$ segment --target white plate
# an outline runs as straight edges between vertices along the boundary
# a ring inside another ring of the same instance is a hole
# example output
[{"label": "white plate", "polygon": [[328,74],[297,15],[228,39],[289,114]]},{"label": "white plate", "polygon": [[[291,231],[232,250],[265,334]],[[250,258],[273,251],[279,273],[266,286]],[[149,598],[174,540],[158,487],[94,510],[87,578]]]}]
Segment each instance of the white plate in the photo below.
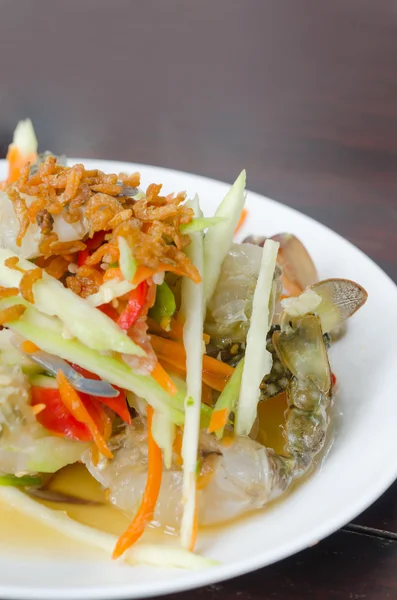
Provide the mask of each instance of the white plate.
[{"label": "white plate", "polygon": [[[116,564],[99,552],[79,548],[76,544],[59,538],[59,546],[56,550],[31,533],[24,549],[0,545],[0,597],[45,599],[72,598],[139,598],[181,591],[233,577],[272,563],[316,543],[342,526],[360,513],[382,494],[397,476],[397,406],[395,394],[395,370],[397,362],[397,337],[394,332],[397,319],[397,289],[393,282],[363,253],[331,230],[292,209],[254,193],[249,193],[247,205],[249,213],[241,236],[248,234],[272,234],[285,231],[297,234],[312,255],[322,278],[335,276],[353,279],[363,285],[369,293],[368,303],[349,323],[348,335],[334,347],[331,353],[332,368],[337,375],[340,393],[337,406],[338,418],[335,441],[320,471],[269,511],[262,511],[200,540],[199,547],[204,554],[222,560],[222,565],[200,572],[170,571]],[[211,215],[228,188],[226,184],[190,174],[148,166],[102,161],[82,161],[90,168],[99,168],[106,172],[141,171],[143,186],[153,182],[162,182],[167,192],[185,190],[191,195],[198,193],[206,213]],[[0,161],[0,181],[4,174],[4,161]]]}]

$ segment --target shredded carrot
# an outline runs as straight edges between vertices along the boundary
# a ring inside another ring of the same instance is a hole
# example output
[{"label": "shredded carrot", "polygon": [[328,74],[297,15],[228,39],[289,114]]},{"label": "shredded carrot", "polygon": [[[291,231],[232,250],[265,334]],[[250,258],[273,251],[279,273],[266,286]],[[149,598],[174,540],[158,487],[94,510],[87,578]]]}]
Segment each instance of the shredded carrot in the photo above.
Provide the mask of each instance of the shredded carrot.
[{"label": "shredded carrot", "polygon": [[202,402],[208,405],[208,406],[212,406],[212,391],[211,387],[203,383],[202,388]]},{"label": "shredded carrot", "polygon": [[159,362],[163,367],[165,369],[169,372],[183,379],[185,378],[186,374],[186,369],[181,369],[176,366],[173,364],[163,359],[159,358]]},{"label": "shredded carrot", "polygon": [[174,459],[177,465],[181,466],[183,465],[182,452],[182,443],[183,437],[182,432],[180,428],[177,428],[175,437],[173,445],[173,449]]},{"label": "shredded carrot", "polygon": [[26,340],[21,343],[21,348],[22,352],[29,354],[32,354],[40,350],[40,349],[37,345],[32,342],[28,340]]},{"label": "shredded carrot", "polygon": [[198,504],[197,491],[196,493],[195,509],[194,514],[193,525],[189,548],[188,548],[190,552],[193,552],[194,550],[195,545],[197,537],[198,529]]},{"label": "shredded carrot", "polygon": [[[160,272],[167,271],[172,272],[178,275],[182,276],[186,276],[186,272],[182,270],[179,266],[172,265],[167,263],[159,263],[158,268],[156,272]],[[196,281],[194,279],[195,283],[199,283],[201,280],[199,277]]]},{"label": "shredded carrot", "polygon": [[151,375],[160,386],[168,393],[172,396],[176,396],[175,395],[178,391],[176,386],[165,370],[158,361],[151,373]]},{"label": "shredded carrot", "polygon": [[298,284],[287,277],[285,273],[283,273],[282,276],[282,283],[284,288],[287,293],[287,297],[294,297],[300,295],[303,291],[303,290]]},{"label": "shredded carrot", "polygon": [[6,181],[7,185],[13,183],[17,181],[21,175],[21,172],[26,163],[29,162],[33,164],[37,159],[37,154],[34,152],[32,152],[27,155],[23,155],[19,147],[12,143],[9,147],[6,158],[8,163],[8,170],[9,168],[8,176]]},{"label": "shredded carrot", "polygon": [[[170,324],[170,329],[173,335],[176,340],[182,341],[183,337],[183,332],[184,320],[179,313],[176,317],[172,317]],[[207,345],[210,341],[210,335],[203,333],[203,340]]]},{"label": "shredded carrot", "polygon": [[234,435],[230,433],[225,432],[223,437],[221,441],[220,442],[222,446],[226,448],[231,446],[234,442]]},{"label": "shredded carrot", "polygon": [[59,369],[57,376],[57,381],[61,399],[74,418],[87,426],[91,433],[93,439],[101,454],[107,458],[113,458],[113,455],[97,425],[92,417],[89,413],[80,397],[65,376],[63,372]]},{"label": "shredded carrot", "polygon": [[244,208],[241,213],[239,220],[234,233],[237,234],[238,231],[240,230],[244,223],[247,217],[248,213],[247,209],[245,208]]},{"label": "shredded carrot", "polygon": [[41,412],[46,409],[46,404],[41,403],[33,406],[32,407],[32,411],[35,416],[36,416]]},{"label": "shredded carrot", "polygon": [[172,317],[170,325],[172,333],[173,333],[178,340],[182,341],[183,337],[183,331],[184,321],[178,314],[177,318]]},{"label": "shredded carrot", "polygon": [[179,368],[185,370],[186,355],[184,347],[182,343],[166,339],[152,334],[149,336],[152,347],[158,357],[170,362]]},{"label": "shredded carrot", "polygon": [[[179,371],[186,372],[186,355],[184,347],[182,343],[167,339],[151,334],[149,337],[152,346],[159,360],[162,364],[166,363],[170,365],[174,365]],[[234,371],[233,367],[214,358],[204,355],[203,358],[203,381],[212,388],[218,391],[222,391]]]},{"label": "shredded carrot", "polygon": [[94,466],[96,467],[99,463],[100,458],[99,453],[98,447],[96,445],[92,445],[91,448],[91,459]]},{"label": "shredded carrot", "polygon": [[171,264],[159,262],[157,269],[152,269],[148,267],[141,265],[137,269],[134,278],[132,282],[135,286],[157,273],[168,271],[182,276],[187,274],[179,267]]},{"label": "shredded carrot", "polygon": [[[203,366],[202,379],[205,384],[209,386],[213,389],[219,392],[222,392],[226,385],[231,375],[214,374],[207,370],[205,366],[207,362],[207,358],[211,358],[211,362],[212,361],[217,360],[203,355]],[[234,369],[230,367],[232,374]],[[220,360],[215,362],[221,362]],[[220,364],[225,364],[224,362]]]},{"label": "shredded carrot", "polygon": [[176,341],[179,341],[179,339],[174,333],[171,328],[169,331],[164,330],[160,325],[160,324],[153,319],[149,317],[147,318],[148,332],[152,333],[162,337]]},{"label": "shredded carrot", "polygon": [[118,558],[141,537],[144,532],[146,526],[153,518],[154,513],[160,489],[162,477],[162,454],[152,435],[151,430],[153,411],[152,407],[148,404],[147,415],[148,447],[148,472],[146,484],[140,507],[127,530],[122,534],[118,540],[112,556],[114,559]]},{"label": "shredded carrot", "polygon": [[205,344],[209,344],[210,343],[210,339],[211,339],[209,335],[205,333],[203,333],[203,340]]},{"label": "shredded carrot", "polygon": [[215,375],[215,376],[229,380],[235,369],[233,367],[226,363],[209,356],[205,355],[203,357],[203,366],[204,370]]},{"label": "shredded carrot", "polygon": [[[170,328],[168,331],[163,329],[158,322],[148,316],[147,321],[149,334],[154,334],[160,337],[168,339],[179,342],[182,342],[183,336],[183,323],[178,317],[176,318],[172,317],[170,323]],[[204,343],[208,344],[210,340],[210,336],[204,333],[203,334],[203,339]]]},{"label": "shredded carrot", "polygon": [[227,424],[228,412],[228,408],[222,408],[224,409],[217,410],[212,413],[211,418],[208,429],[209,432],[212,433],[222,428]]},{"label": "shredded carrot", "polygon": [[116,267],[114,268],[110,268],[106,270],[103,277],[103,282],[108,281],[115,278],[124,279],[122,274],[120,268]]},{"label": "shredded carrot", "polygon": [[212,454],[207,457],[201,467],[198,474],[197,479],[196,489],[199,490],[205,489],[211,482],[214,476],[215,472],[215,467],[218,456],[217,454]]},{"label": "shredded carrot", "polygon": [[132,282],[134,285],[138,285],[143,281],[154,275],[156,272],[155,270],[141,265],[140,267],[139,265],[136,271]]}]

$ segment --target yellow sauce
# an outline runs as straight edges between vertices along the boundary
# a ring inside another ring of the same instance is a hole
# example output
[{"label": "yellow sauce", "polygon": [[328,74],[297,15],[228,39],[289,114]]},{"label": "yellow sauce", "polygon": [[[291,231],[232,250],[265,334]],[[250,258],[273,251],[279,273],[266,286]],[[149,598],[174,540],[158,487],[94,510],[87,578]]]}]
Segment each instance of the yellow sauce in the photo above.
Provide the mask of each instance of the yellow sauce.
[{"label": "yellow sauce", "polygon": [[260,443],[266,447],[271,448],[278,454],[284,454],[284,448],[286,441],[284,437],[285,415],[287,408],[287,403],[286,394],[281,394],[268,400],[259,403],[258,408],[258,432],[255,439]]},{"label": "yellow sauce", "polygon": [[[65,512],[72,518],[81,523],[118,536],[126,529],[130,522],[130,518],[107,502],[107,493],[100,485],[88,472],[82,463],[66,467],[54,475],[47,486],[48,489],[84,498],[98,503],[98,505],[77,505],[40,501],[45,505],[55,510],[60,510]],[[55,548],[58,555],[63,555],[71,549],[76,553],[76,544],[32,519],[23,515],[9,507],[1,505],[0,510],[0,529],[2,533],[0,547],[22,546],[29,548],[34,547],[51,549],[51,555]],[[260,404],[258,410],[258,430],[256,438],[261,444],[274,449],[278,453],[284,453],[285,439],[283,434],[285,423],[285,413],[287,406],[285,395],[274,398]],[[170,534],[169,530],[163,533],[153,529],[144,535],[152,541],[159,541],[164,534]],[[83,548],[79,545],[78,554],[87,557],[92,556],[93,548]],[[225,526],[225,525],[203,529],[208,533]],[[302,482],[301,478],[290,487],[294,488]]]},{"label": "yellow sauce", "polygon": [[67,504],[43,501],[41,502],[52,509],[65,511],[72,518],[79,522],[99,529],[108,533],[119,535],[128,527],[131,519],[108,502],[106,496],[106,492],[102,487],[89,473],[83,464],[75,464],[66,467],[55,474],[47,486],[47,489],[76,496],[99,503],[98,505],[89,505]]}]

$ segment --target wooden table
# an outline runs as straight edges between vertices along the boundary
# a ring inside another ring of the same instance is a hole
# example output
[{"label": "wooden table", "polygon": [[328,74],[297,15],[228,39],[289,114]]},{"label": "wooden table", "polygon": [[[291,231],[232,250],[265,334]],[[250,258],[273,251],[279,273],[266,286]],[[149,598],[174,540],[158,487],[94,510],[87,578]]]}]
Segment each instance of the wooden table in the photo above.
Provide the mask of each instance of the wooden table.
[{"label": "wooden table", "polygon": [[[397,280],[397,4],[391,0],[201,0],[197,3],[180,0],[71,0],[62,3],[51,0],[0,0],[0,156],[4,154],[15,124],[23,116],[33,117],[43,147],[74,156],[113,158],[162,165],[232,181],[243,165],[247,168],[250,188],[294,207],[328,225],[360,247]],[[395,484],[376,504],[349,525],[315,547],[268,568],[230,582],[180,595],[180,600],[206,597],[215,600],[238,599],[356,599],[377,600],[397,597],[397,488]]]}]

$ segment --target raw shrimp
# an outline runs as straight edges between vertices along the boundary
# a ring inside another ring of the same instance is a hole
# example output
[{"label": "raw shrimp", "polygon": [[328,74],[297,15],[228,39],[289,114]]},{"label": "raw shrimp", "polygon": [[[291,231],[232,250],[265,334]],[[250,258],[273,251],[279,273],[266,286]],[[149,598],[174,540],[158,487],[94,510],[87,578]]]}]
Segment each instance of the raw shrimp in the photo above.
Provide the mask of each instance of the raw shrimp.
[{"label": "raw shrimp", "polygon": [[[35,258],[42,254],[39,249],[41,242],[46,238],[38,223],[30,223],[26,233],[23,238],[21,247],[17,246],[16,241],[20,226],[19,221],[14,210],[14,205],[7,193],[0,191],[0,247],[9,249],[19,254],[25,258]],[[74,223],[69,223],[60,215],[53,215],[52,231],[56,233],[60,242],[68,242],[76,240],[81,240],[88,232],[88,227],[81,221]],[[26,202],[27,208],[36,199],[33,197],[22,194]]]},{"label": "raw shrimp", "polygon": [[[314,458],[324,446],[329,419],[327,413],[332,391],[332,379],[324,338],[328,328],[339,326],[366,301],[366,292],[357,284],[346,280],[335,279],[315,284],[304,293],[290,301],[284,302],[285,307],[280,320],[281,324],[273,327],[268,338],[268,348],[274,356],[273,370],[262,384],[262,399],[274,396],[274,390],[286,390],[289,407],[286,414],[284,455],[276,454],[272,449],[266,448],[249,437],[231,436],[220,441],[204,430],[200,432],[198,479],[198,521],[200,525],[210,525],[224,522],[264,506],[286,490],[294,478],[302,475],[311,465]],[[99,464],[94,464],[90,450],[83,455],[83,461],[91,473],[102,485],[110,490],[110,502],[130,515],[136,511],[143,493],[147,474],[147,436],[144,420],[137,416],[132,427],[126,426],[120,434],[112,438],[109,444],[115,458],[110,462],[103,458]],[[174,454],[172,466],[163,472],[163,482],[152,525],[178,530],[182,513],[182,473],[179,456]]]},{"label": "raw shrimp", "polygon": [[[287,487],[291,478],[290,461],[247,437],[237,437],[224,444],[202,429],[200,436],[199,452],[200,456],[198,482],[198,520],[200,525],[210,525],[223,522],[237,517],[249,511],[263,507],[267,502],[281,494]],[[83,456],[83,461],[92,475],[106,488],[110,490],[109,500],[117,507],[130,514],[135,512],[141,500],[147,476],[147,435],[144,423],[140,418],[136,418],[131,427],[127,426],[121,434],[111,440],[110,445],[115,458],[111,461],[103,460],[94,466],[90,449]],[[182,514],[182,469],[175,454],[171,469],[164,471],[160,495],[157,503],[153,525],[178,530]]]}]

